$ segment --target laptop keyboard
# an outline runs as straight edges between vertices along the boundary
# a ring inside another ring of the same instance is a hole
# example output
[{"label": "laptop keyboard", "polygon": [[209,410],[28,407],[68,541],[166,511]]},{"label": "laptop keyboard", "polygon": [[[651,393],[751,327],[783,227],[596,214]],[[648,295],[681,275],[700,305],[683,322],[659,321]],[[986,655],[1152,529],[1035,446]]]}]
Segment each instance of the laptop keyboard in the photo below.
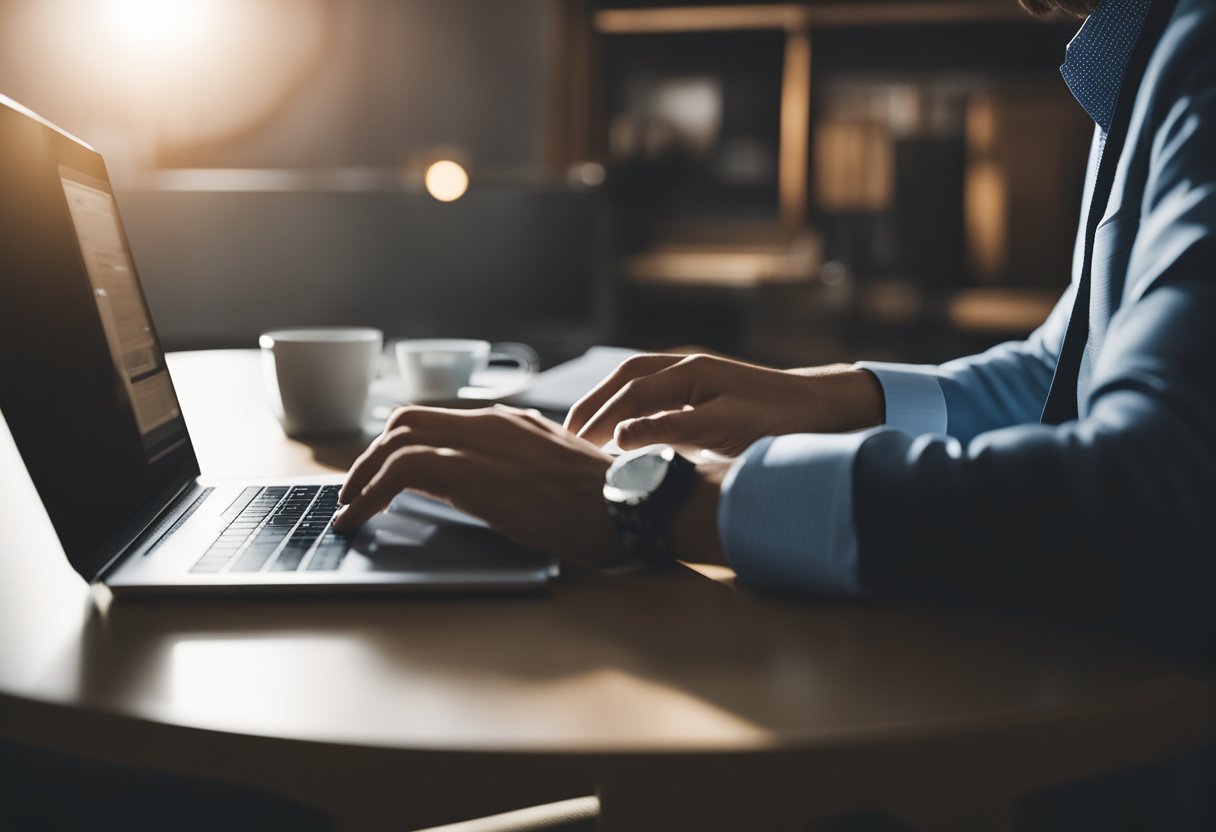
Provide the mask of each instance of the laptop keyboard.
[{"label": "laptop keyboard", "polygon": [[350,547],[351,538],[333,530],[329,524],[338,506],[339,485],[328,486],[262,487],[245,505],[191,570],[196,573],[283,571],[336,571]]}]

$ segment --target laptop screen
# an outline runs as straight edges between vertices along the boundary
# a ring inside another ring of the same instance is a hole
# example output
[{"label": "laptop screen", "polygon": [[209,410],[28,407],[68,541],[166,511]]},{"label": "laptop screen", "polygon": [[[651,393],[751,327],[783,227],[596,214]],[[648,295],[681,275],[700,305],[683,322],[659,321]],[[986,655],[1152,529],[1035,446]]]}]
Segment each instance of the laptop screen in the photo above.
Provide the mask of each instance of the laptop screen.
[{"label": "laptop screen", "polygon": [[111,357],[132,410],[141,439],[150,462],[167,454],[186,441],[176,395],[154,333],[150,316],[119,223],[116,203],[106,184],[81,172],[60,166],[61,180],[83,260]]},{"label": "laptop screen", "polygon": [[3,284],[0,308],[0,409],[73,567],[90,581],[159,510],[171,494],[199,473],[197,463],[100,155],[28,112],[0,100],[0,280]]}]

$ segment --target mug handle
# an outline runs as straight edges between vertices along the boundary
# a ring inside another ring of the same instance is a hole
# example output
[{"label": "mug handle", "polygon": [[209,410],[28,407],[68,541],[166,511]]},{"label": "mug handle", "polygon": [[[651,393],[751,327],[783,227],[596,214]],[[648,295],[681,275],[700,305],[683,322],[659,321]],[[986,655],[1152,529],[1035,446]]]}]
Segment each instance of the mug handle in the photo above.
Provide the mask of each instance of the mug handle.
[{"label": "mug handle", "polygon": [[539,370],[539,359],[537,353],[527,344],[512,342],[493,343],[489,359],[489,363],[507,361],[514,363],[520,371],[529,375],[533,375]]}]

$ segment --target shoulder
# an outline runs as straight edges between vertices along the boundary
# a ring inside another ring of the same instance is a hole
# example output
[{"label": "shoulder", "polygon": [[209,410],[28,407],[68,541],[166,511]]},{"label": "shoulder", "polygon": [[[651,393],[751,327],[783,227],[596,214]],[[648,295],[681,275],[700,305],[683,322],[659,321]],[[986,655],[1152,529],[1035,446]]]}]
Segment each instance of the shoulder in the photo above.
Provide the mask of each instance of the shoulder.
[{"label": "shoulder", "polygon": [[1179,155],[1188,156],[1191,163],[1203,162],[1205,169],[1216,120],[1216,0],[1177,0],[1148,62],[1140,83],[1133,112],[1133,130],[1153,137],[1152,155],[1156,162]]},{"label": "shoulder", "polygon": [[1216,262],[1216,158],[1211,151],[1216,145],[1216,0],[1178,0],[1152,55],[1141,82],[1133,115],[1133,135],[1140,137],[1132,151],[1147,162],[1140,211],[1141,219],[1129,268],[1128,297],[1135,300],[1148,292],[1167,273],[1207,278]]},{"label": "shoulder", "polygon": [[1216,67],[1216,0],[1178,0],[1154,50],[1145,79],[1176,84],[1203,82],[1211,83]]},{"label": "shoulder", "polygon": [[1128,134],[1132,138],[1125,152],[1143,160],[1146,155],[1154,167],[1181,149],[1191,165],[1202,160],[1197,144],[1210,140],[1216,113],[1216,0],[1158,0],[1157,13],[1168,3],[1167,18],[1138,81]]}]

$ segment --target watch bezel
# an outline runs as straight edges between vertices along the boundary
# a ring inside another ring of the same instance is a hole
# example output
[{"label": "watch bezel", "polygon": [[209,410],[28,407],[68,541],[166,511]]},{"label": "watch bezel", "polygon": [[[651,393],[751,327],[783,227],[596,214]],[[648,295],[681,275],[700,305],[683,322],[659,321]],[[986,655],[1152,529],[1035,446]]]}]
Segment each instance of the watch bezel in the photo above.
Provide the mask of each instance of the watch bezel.
[{"label": "watch bezel", "polygon": [[[626,546],[637,555],[652,563],[670,563],[675,557],[666,541],[667,528],[671,514],[687,495],[694,477],[695,464],[681,456],[674,448],[668,445],[653,445],[623,454],[614,461],[606,473],[603,494],[607,508]],[[664,462],[663,474],[651,490],[645,491],[622,488],[610,482],[614,475],[623,470],[633,461],[647,456],[657,457]]]},{"label": "watch bezel", "polygon": [[[676,452],[670,445],[652,445],[623,453],[614,460],[606,471],[603,492],[604,498],[612,503],[636,506],[646,503],[662,486],[670,472]],[[612,484],[613,477],[637,459],[654,456],[665,462],[663,476],[654,489],[644,491],[636,489],[625,488]]]}]

